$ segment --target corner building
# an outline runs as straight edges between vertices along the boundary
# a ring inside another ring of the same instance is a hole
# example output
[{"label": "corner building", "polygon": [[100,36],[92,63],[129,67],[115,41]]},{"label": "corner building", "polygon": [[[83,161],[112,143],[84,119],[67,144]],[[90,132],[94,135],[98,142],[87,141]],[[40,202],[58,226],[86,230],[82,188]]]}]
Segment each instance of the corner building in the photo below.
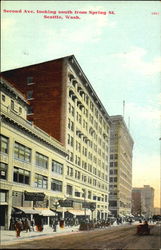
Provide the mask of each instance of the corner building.
[{"label": "corner building", "polygon": [[16,87],[24,94],[30,103],[30,107],[28,111],[28,119],[50,135],[57,139],[65,148],[68,154],[67,162],[67,166],[65,174],[66,185],[64,195],[69,199],[73,200],[73,208],[69,211],[73,214],[85,215],[89,212],[88,204],[92,202],[96,204],[96,208],[92,214],[93,218],[104,219],[108,218],[108,212],[109,160],[109,156],[110,118],[104,107],[81,68],[74,56],[70,56],[62,58],[5,72],[1,73],[6,79],[12,81]]},{"label": "corner building", "polygon": [[131,209],[132,203],[131,205],[132,187],[132,152],[134,143],[132,138],[122,116],[120,114],[115,116],[110,116],[112,122],[110,136],[110,169],[109,188],[110,192],[109,199],[109,209],[113,215],[117,217],[117,216],[122,217],[131,215]]},{"label": "corner building", "polygon": [[[63,200],[64,198],[66,159],[67,154],[64,147],[59,142],[42,130],[30,122],[26,119],[28,103],[24,96],[8,82],[1,77],[0,85],[1,89],[0,93],[1,107],[1,111],[0,115],[1,119],[0,144],[0,214],[1,218],[0,223],[0,228],[9,229],[11,226],[11,221],[20,216],[20,218],[27,216],[31,219],[35,216],[43,216],[43,225],[50,225],[56,214],[51,210],[56,200]],[[40,193],[44,195],[44,199],[41,201],[26,200],[25,195],[26,191],[35,195]]]}]

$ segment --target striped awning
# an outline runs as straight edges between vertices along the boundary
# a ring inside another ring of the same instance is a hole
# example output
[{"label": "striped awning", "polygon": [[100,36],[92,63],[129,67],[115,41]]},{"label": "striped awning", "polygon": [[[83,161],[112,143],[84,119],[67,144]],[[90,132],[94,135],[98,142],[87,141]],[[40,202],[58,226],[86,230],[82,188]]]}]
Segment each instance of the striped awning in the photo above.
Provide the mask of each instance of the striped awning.
[{"label": "striped awning", "polygon": [[86,214],[87,215],[91,215],[91,211],[88,209],[87,208],[85,212],[85,209],[82,210],[70,209],[66,211],[72,214],[78,216],[82,216],[80,215],[84,216]]}]

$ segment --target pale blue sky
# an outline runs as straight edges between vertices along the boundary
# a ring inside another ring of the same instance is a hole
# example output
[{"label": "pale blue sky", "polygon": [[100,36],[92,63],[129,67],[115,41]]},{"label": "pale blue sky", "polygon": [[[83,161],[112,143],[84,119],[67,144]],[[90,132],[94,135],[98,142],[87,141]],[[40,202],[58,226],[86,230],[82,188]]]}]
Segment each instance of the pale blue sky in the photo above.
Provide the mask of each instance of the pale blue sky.
[{"label": "pale blue sky", "polygon": [[[127,124],[130,116],[130,131],[135,143],[133,158],[133,186],[148,184],[152,185],[156,190],[156,200],[159,195],[159,186],[160,180],[159,176],[160,160],[159,148],[160,126],[159,111],[160,113],[160,60],[161,56],[160,23],[160,17],[161,14],[159,1],[96,1],[64,1],[7,1],[2,3],[2,59],[1,66],[2,70],[6,70],[50,60],[74,54],[87,77],[100,98],[109,115],[123,114],[123,100],[125,100],[125,120]],[[3,9],[10,10],[37,10],[76,11],[115,11],[116,15],[78,15],[82,18],[78,20],[69,19],[44,19],[43,14],[9,13],[3,13]],[[159,12],[160,15],[153,15],[152,12]]]}]

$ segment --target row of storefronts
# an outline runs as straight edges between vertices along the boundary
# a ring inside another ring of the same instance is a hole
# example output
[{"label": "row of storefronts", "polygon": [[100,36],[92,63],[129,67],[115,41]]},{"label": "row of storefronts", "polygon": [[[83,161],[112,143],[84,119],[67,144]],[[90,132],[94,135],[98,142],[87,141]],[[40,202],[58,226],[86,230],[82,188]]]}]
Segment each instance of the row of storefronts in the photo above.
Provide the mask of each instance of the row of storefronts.
[{"label": "row of storefronts", "polygon": [[[80,223],[83,220],[91,220],[96,219],[94,220],[107,219],[109,214],[104,214],[103,211],[96,210],[96,203],[92,202],[86,202],[78,200],[66,199],[68,200],[55,200],[51,197],[46,197],[43,193],[31,192],[27,193],[32,195],[30,195],[30,200],[25,200],[25,193],[5,190],[1,190],[0,194],[1,202],[0,208],[1,216],[0,224],[1,228],[6,229],[14,229],[14,223],[16,219],[22,219],[28,218],[31,222],[32,220],[36,221],[41,218],[42,222],[44,226],[52,226],[53,220],[64,221],[67,225]],[[12,192],[12,196],[10,196],[10,192]],[[38,199],[41,197],[40,202]],[[41,199],[43,195],[44,199]]]}]

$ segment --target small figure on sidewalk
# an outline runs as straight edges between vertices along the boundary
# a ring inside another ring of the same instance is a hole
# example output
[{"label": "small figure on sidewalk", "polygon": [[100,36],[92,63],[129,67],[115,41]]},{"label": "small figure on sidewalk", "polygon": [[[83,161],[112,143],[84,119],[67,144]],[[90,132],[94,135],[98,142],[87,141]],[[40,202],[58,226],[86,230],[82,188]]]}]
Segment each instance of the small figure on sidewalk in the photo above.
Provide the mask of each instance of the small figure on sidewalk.
[{"label": "small figure on sidewalk", "polygon": [[34,231],[34,227],[35,225],[33,218],[31,221],[31,227],[32,231]]},{"label": "small figure on sidewalk", "polygon": [[30,228],[31,228],[31,224],[28,218],[26,218],[25,220],[25,224],[24,222],[26,232],[31,231]]},{"label": "small figure on sidewalk", "polygon": [[20,233],[22,229],[22,222],[20,220],[16,220],[15,224],[16,236],[17,238],[20,237]]},{"label": "small figure on sidewalk", "polygon": [[52,229],[53,227],[53,232],[56,232],[57,230],[57,228],[58,222],[56,218],[54,221],[53,219]]}]

